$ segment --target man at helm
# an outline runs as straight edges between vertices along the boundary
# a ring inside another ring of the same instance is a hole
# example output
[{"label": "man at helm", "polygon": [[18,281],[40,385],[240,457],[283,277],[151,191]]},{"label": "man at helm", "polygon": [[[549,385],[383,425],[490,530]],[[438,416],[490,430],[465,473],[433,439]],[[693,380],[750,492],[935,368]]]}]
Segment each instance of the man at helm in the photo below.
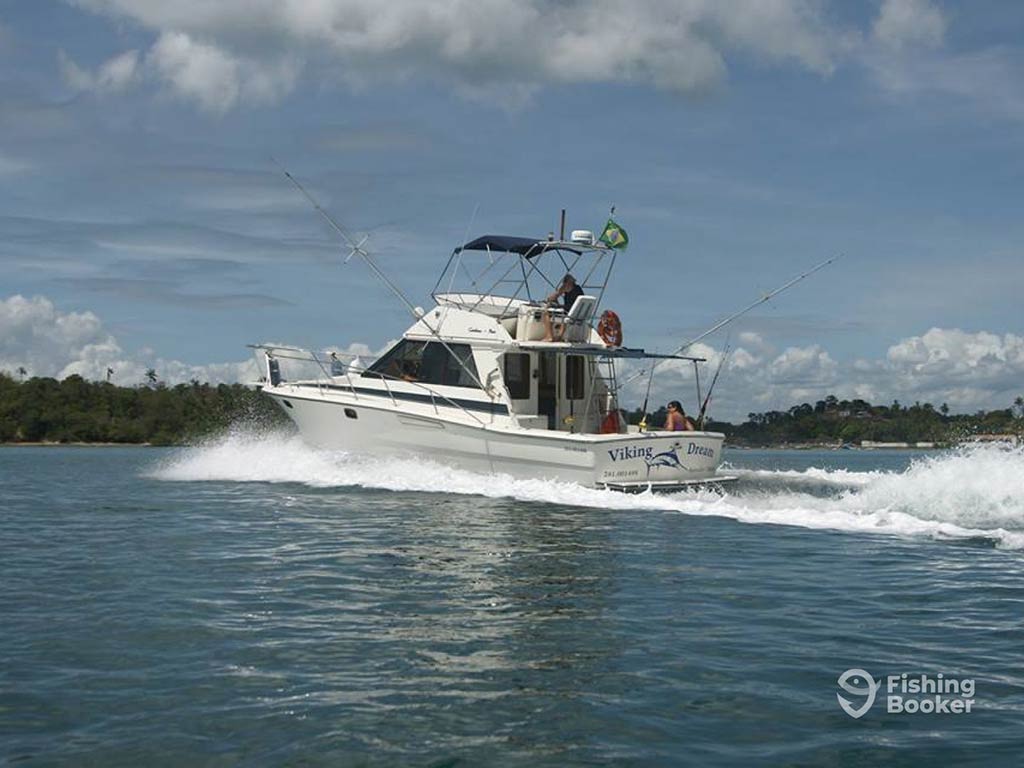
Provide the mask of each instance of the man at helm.
[{"label": "man at helm", "polygon": [[[553,306],[561,295],[565,314],[568,315],[577,298],[583,295],[583,289],[577,284],[573,275],[567,273],[562,279],[555,291],[547,297],[546,302],[549,306]],[[560,324],[556,329],[554,325],[551,311],[544,312],[545,335],[544,342],[560,341],[564,333],[564,324]]]}]

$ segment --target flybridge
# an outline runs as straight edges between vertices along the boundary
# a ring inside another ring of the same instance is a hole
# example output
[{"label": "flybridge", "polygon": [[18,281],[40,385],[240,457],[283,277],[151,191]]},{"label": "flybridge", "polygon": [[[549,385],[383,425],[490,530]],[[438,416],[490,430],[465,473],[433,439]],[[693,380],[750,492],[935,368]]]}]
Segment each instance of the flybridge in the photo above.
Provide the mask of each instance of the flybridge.
[{"label": "flybridge", "polygon": [[577,230],[578,237],[570,241],[558,240],[541,240],[531,238],[497,235],[486,235],[475,239],[455,249],[454,253],[457,254],[465,250],[515,253],[529,259],[551,250],[562,250],[580,254],[584,249],[609,250],[604,244],[594,241],[592,233],[584,230]]},{"label": "flybridge", "polygon": [[[542,238],[489,234],[473,239],[454,249],[430,294],[439,303],[446,303],[455,297],[473,297],[471,302],[462,302],[465,308],[490,314],[515,314],[518,305],[539,303],[554,292],[564,276],[570,273],[586,295],[593,297],[593,312],[597,314],[615,264],[620,247],[613,247],[597,238],[590,230],[574,230],[568,240],[564,236],[564,210],[562,235],[556,239],[553,234],[546,239]],[[624,232],[610,219],[605,231],[612,227],[616,233]]]}]

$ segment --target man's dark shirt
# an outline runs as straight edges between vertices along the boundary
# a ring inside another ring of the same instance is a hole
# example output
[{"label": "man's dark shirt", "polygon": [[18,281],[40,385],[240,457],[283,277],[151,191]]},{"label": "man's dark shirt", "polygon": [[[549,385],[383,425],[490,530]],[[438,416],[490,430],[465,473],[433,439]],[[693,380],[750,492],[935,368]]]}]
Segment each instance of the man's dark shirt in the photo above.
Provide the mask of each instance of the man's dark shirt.
[{"label": "man's dark shirt", "polygon": [[571,309],[577,298],[583,295],[584,293],[583,289],[577,284],[563,294],[564,309],[567,314]]}]

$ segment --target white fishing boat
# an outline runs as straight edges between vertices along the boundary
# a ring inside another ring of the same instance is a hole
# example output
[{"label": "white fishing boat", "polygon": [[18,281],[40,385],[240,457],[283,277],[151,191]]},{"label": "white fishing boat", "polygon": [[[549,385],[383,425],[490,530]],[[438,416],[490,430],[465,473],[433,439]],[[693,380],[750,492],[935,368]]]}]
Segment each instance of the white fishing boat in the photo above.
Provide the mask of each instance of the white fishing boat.
[{"label": "white fishing boat", "polygon": [[[602,312],[602,300],[618,254],[613,238],[575,230],[569,238],[480,237],[454,250],[431,295],[435,306],[426,311],[412,306],[385,276],[366,252],[335,224],[354,250],[404,302],[415,320],[399,341],[372,363],[335,353],[327,354],[269,344],[254,344],[264,372],[262,388],[296,424],[303,438],[314,446],[375,455],[413,455],[472,471],[573,482],[585,486],[629,491],[672,490],[733,480],[718,473],[725,435],[716,432],[647,430],[627,423],[618,400],[617,363],[624,360],[682,360],[697,366],[703,359],[681,355],[657,355],[623,345],[616,315]],[[569,307],[553,307],[545,300],[568,273],[580,276]],[[301,363],[316,365],[315,375],[294,375],[289,371]]]}]

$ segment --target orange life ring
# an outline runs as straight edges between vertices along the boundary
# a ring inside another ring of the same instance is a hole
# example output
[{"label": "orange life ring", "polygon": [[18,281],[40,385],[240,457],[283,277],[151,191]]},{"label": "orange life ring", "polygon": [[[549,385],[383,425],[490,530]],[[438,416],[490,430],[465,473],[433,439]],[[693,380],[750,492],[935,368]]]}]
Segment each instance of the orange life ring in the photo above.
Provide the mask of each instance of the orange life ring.
[{"label": "orange life ring", "polygon": [[597,329],[598,334],[608,347],[618,347],[622,345],[623,335],[621,322],[617,314],[613,311],[609,309],[604,311],[600,318]]}]

